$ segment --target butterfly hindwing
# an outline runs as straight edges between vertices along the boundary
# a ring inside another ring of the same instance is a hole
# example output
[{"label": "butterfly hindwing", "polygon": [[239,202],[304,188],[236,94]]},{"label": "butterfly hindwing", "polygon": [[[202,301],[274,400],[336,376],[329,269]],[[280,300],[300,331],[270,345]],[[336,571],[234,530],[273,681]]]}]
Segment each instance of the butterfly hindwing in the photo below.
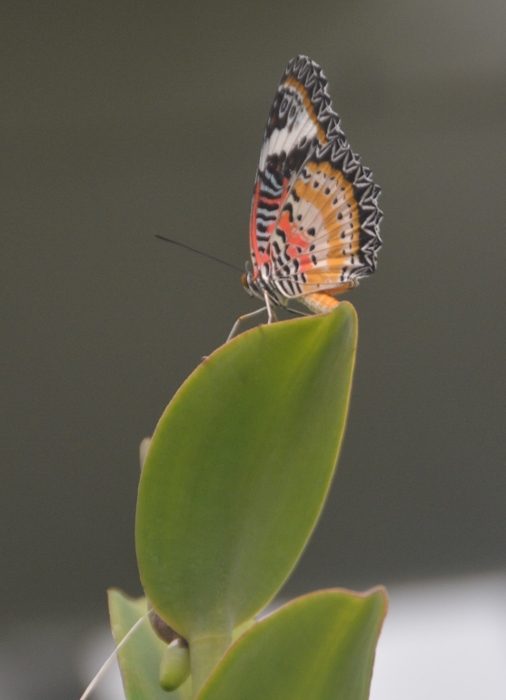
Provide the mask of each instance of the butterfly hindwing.
[{"label": "butterfly hindwing", "polygon": [[313,154],[305,163],[294,183],[281,210],[271,241],[272,277],[281,293],[288,297],[300,296],[318,291],[338,289],[344,285],[354,286],[360,278],[373,272],[376,265],[376,254],[381,244],[378,229],[381,213],[377,205],[379,188],[373,184],[368,171],[360,165],[360,161],[345,141],[335,140]]}]

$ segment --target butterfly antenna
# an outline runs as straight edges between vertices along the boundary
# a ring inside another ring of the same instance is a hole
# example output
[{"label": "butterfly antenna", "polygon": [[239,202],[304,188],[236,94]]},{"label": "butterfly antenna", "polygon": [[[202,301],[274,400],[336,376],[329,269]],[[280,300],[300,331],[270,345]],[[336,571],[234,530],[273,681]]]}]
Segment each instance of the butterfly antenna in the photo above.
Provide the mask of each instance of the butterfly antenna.
[{"label": "butterfly antenna", "polygon": [[115,659],[118,652],[125,643],[131,637],[134,632],[148,616],[150,612],[147,612],[134,624],[114,650],[104,663],[95,676],[89,684],[80,698],[80,700],[87,700],[96,686],[110,667],[112,663]]},{"label": "butterfly antenna", "polygon": [[221,259],[204,252],[198,250],[180,242],[160,235],[155,233],[155,236],[159,239],[176,245],[208,258],[218,262],[228,267],[238,271],[242,273],[243,269]]}]

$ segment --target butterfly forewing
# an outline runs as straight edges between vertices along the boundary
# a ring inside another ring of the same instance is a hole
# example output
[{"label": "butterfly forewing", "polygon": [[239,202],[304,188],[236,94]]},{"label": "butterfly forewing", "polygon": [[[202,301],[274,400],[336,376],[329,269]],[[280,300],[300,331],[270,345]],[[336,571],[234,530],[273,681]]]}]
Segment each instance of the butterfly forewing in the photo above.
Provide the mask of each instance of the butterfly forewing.
[{"label": "butterfly forewing", "polygon": [[[324,132],[319,123],[310,99],[301,89],[301,84],[296,76],[298,63],[295,59],[288,65],[277,91],[268,119],[261,151],[254,191],[250,227],[250,239],[253,262],[257,268],[269,258],[268,243],[276,227],[281,209],[292,186],[309,154],[313,152]],[[315,72],[311,62],[303,61],[302,72],[307,78],[310,70]]]}]

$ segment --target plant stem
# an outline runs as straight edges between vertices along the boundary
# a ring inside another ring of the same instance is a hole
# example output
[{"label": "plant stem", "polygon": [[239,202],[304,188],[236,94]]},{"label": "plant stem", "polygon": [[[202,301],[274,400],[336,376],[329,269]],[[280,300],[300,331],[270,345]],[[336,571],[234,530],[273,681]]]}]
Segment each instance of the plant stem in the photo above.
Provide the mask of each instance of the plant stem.
[{"label": "plant stem", "polygon": [[227,633],[220,635],[214,635],[204,636],[190,641],[190,656],[192,687],[192,695],[194,699],[197,696],[200,690],[231,642],[231,633]]}]

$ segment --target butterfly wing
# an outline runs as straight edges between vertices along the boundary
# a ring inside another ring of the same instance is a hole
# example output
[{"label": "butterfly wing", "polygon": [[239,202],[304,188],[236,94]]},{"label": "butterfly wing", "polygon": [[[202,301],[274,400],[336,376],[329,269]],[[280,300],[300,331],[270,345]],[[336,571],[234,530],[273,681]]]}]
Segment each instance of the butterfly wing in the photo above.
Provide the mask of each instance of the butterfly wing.
[{"label": "butterfly wing", "polygon": [[[271,215],[262,237],[256,239],[263,244],[257,247],[262,256],[261,263],[268,257],[272,267],[271,277],[279,293],[286,298],[300,297],[317,292],[337,293],[357,284],[359,279],[375,271],[377,253],[381,245],[378,226],[383,215],[378,206],[379,187],[373,183],[371,171],[362,165],[359,156],[352,151],[339,125],[339,118],[332,109],[325,76],[318,65],[306,57],[298,57],[289,63],[277,95],[290,95],[293,104],[299,105],[302,125],[297,129],[287,130],[285,122],[280,120],[281,129],[271,129],[271,137],[264,142],[266,150],[265,163],[274,162],[274,155],[285,165],[276,202],[276,219]],[[267,136],[271,122],[282,110],[274,104],[268,123]],[[265,211],[259,197],[257,211]],[[292,170],[285,168],[293,162],[297,165]],[[259,219],[263,225],[265,219],[263,215]],[[305,135],[310,141],[302,143]]]},{"label": "butterfly wing", "polygon": [[[250,243],[252,260],[255,272],[265,262],[270,261],[269,241],[275,231],[282,209],[302,167],[308,156],[325,137],[325,130],[319,122],[314,109],[314,99],[320,86],[312,73],[316,64],[303,56],[289,62],[279,85],[267,122],[254,189],[250,225]],[[306,82],[306,90],[301,90],[301,80]]]}]

